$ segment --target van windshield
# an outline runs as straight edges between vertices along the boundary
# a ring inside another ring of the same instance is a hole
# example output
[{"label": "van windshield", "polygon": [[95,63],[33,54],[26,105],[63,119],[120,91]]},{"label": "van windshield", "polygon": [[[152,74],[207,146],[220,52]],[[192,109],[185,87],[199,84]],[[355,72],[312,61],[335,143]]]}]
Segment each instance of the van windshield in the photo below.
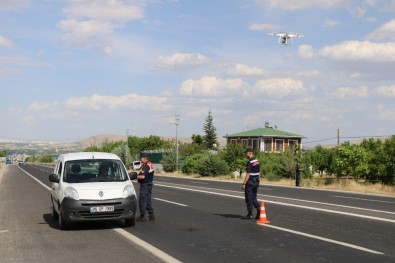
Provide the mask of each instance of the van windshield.
[{"label": "van windshield", "polygon": [[101,182],[111,182],[124,181],[128,180],[128,176],[123,165],[121,161],[117,160],[101,159],[90,159],[86,160],[77,160],[67,161],[65,164],[63,174],[63,182],[74,183]]}]

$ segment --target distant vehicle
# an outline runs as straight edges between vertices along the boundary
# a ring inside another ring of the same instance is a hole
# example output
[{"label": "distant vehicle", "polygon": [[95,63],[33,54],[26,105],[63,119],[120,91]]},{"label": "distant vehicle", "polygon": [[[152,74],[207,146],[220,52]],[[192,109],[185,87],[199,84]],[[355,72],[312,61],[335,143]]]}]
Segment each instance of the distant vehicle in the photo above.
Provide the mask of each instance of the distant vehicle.
[{"label": "distant vehicle", "polygon": [[51,192],[52,208],[52,216],[54,220],[58,220],[59,228],[64,229],[74,222],[88,221],[117,220],[124,220],[126,227],[135,225],[136,221],[137,202],[136,191],[130,178],[138,177],[136,172],[128,174],[124,165],[118,156],[109,153],[87,152],[81,152],[79,153],[70,153],[60,155],[56,163],[53,174],[49,175],[49,181],[52,182]]},{"label": "distant vehicle", "polygon": [[293,42],[293,38],[305,37],[304,36],[304,35],[296,33],[284,32],[274,32],[272,33],[268,33],[268,35],[273,36],[279,37],[278,38],[278,43],[280,44],[287,45],[290,38],[291,42],[292,44]]},{"label": "distant vehicle", "polygon": [[7,159],[6,162],[6,164],[12,164],[12,160],[11,159]]},{"label": "distant vehicle", "polygon": [[143,164],[139,161],[133,161],[132,164],[132,169],[136,170],[140,170],[142,165]]}]

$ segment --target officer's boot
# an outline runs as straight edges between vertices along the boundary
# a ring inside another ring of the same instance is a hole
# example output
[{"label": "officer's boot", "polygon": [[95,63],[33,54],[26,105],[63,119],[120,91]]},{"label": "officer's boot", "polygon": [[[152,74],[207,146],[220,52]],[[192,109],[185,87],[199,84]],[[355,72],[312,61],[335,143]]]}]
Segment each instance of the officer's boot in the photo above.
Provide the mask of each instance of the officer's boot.
[{"label": "officer's boot", "polygon": [[148,220],[149,219],[150,221],[154,221],[155,220],[155,216],[154,213],[153,213],[149,214]]},{"label": "officer's boot", "polygon": [[257,213],[255,219],[259,219],[260,217],[260,213],[261,209],[260,205],[257,209]]},{"label": "officer's boot", "polygon": [[247,215],[241,218],[244,220],[248,220],[252,219],[252,213],[250,210]]}]

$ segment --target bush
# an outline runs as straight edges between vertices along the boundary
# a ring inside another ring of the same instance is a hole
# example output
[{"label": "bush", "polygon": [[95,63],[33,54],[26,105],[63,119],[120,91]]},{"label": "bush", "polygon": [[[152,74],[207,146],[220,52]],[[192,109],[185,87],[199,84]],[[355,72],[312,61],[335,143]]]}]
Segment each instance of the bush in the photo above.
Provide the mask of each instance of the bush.
[{"label": "bush", "polygon": [[267,179],[269,181],[274,182],[279,181],[283,178],[282,177],[274,173],[268,173],[262,176]]},{"label": "bush", "polygon": [[197,153],[186,158],[186,159],[181,168],[181,171],[186,174],[190,174],[197,173],[197,169],[198,163],[201,159],[206,157],[208,154],[201,153]]},{"label": "bush", "polygon": [[176,156],[173,154],[168,154],[164,156],[161,162],[161,163],[163,166],[163,170],[166,172],[172,172],[176,171]]},{"label": "bush", "polygon": [[225,175],[229,173],[229,167],[227,163],[216,155],[211,154],[199,160],[197,164],[197,169],[198,173],[202,176],[212,176]]}]

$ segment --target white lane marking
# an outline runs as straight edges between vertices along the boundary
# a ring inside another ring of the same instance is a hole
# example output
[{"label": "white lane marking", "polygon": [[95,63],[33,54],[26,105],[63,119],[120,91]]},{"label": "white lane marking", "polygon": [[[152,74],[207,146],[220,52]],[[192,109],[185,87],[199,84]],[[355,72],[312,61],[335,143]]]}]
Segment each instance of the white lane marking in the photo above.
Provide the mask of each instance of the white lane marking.
[{"label": "white lane marking", "polygon": [[181,206],[185,207],[189,206],[184,204],[173,202],[171,201],[158,198],[153,198],[156,200],[165,202]]},{"label": "white lane marking", "polygon": [[9,230],[0,230],[0,233],[5,233],[9,232]]},{"label": "white lane marking", "polygon": [[165,262],[174,263],[182,262],[167,254],[153,246],[141,239],[122,229],[118,228],[114,229],[112,229],[120,235],[124,237],[128,240],[129,240],[135,244],[146,250],[157,257]]},{"label": "white lane marking", "polygon": [[48,190],[51,191],[51,188],[46,185],[32,175],[18,166],[19,168],[20,169],[24,172],[30,177],[41,185]]},{"label": "white lane marking", "polygon": [[[163,260],[164,262],[175,263],[182,262],[158,249],[135,236],[123,229],[117,228],[111,229],[116,232],[130,241],[136,245],[137,245],[143,249],[144,249],[155,256]],[[52,188],[48,187],[40,181],[30,174],[22,169],[20,169],[24,172],[30,177],[36,181],[45,188],[50,191],[51,189]]]},{"label": "white lane marking", "polygon": [[359,198],[350,197],[342,196],[335,196],[337,195],[333,196],[333,197],[340,198],[349,199],[353,199],[367,201],[374,202],[389,203],[395,203],[390,201],[376,200],[369,199]]},{"label": "white lane marking", "polygon": [[191,181],[191,183],[196,184],[208,185],[210,183],[206,182],[203,182]]},{"label": "white lane marking", "polygon": [[[395,215],[395,212],[386,211],[382,210],[371,209],[358,207],[342,205],[329,203],[313,201],[309,200],[290,198],[285,197],[270,195],[262,194],[258,194],[258,196],[266,197],[277,198],[294,201],[298,201],[308,203],[309,203],[332,206],[352,209],[359,210],[374,212],[389,214],[391,214]],[[240,193],[240,191],[230,190],[223,189],[211,188],[196,186],[181,185],[179,184],[168,183],[168,184],[172,184],[176,186],[192,187],[205,189],[217,191],[229,192]]]},{"label": "white lane marking", "polygon": [[314,235],[309,234],[302,232],[289,229],[271,225],[265,224],[259,224],[259,225],[274,229],[291,233],[298,235],[305,236],[311,238],[316,239],[327,242],[332,243],[343,246],[370,253],[376,254],[383,255],[384,253],[359,246],[348,243],[322,237]]},{"label": "white lane marking", "polygon": [[[283,203],[275,201],[270,201],[266,200],[265,203],[271,203],[286,206],[294,207],[325,212],[338,214],[351,216],[369,219],[388,222],[393,223],[395,223],[395,220],[383,218],[364,215],[357,214],[353,213],[337,211],[328,209],[317,208],[300,205],[291,204],[287,203]],[[229,194],[219,193],[202,190],[188,188],[182,187],[172,186],[157,184],[155,185],[165,187],[178,189],[196,192],[206,193],[210,194],[223,196],[235,198],[243,199],[246,197],[242,196],[237,196]]]}]

